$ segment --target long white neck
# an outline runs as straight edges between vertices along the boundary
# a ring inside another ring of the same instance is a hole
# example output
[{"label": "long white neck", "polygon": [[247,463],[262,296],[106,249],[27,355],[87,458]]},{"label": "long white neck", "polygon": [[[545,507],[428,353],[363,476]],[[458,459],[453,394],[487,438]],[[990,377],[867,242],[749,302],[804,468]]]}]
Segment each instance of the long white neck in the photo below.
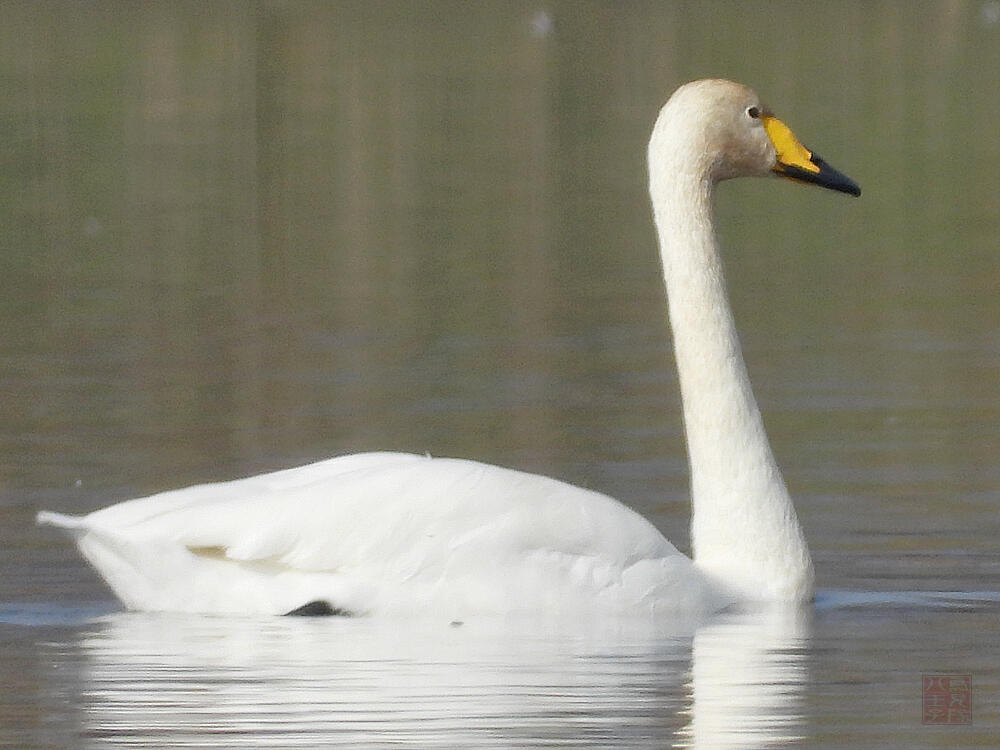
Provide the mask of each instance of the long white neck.
[{"label": "long white neck", "polygon": [[741,599],[802,600],[811,597],[813,573],[808,551],[789,496],[768,441],[746,369],[727,297],[722,267],[712,225],[712,197],[714,186],[709,167],[690,160],[691,149],[671,143],[660,122],[650,145],[650,188],[662,259],[674,345],[679,374],[691,474],[693,555],[696,564],[706,575]]}]

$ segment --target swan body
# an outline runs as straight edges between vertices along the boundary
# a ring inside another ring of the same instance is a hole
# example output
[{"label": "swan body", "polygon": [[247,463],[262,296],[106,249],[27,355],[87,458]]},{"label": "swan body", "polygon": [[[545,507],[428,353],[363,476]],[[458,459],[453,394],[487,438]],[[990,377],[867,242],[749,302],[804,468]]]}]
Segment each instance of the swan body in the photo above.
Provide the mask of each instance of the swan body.
[{"label": "swan body", "polygon": [[613,498],[552,479],[471,461],[390,453],[356,454],[242,480],[193,487],[120,503],[79,518],[41,511],[37,521],[64,529],[129,609],[212,613],[281,614],[321,605],[321,612],[344,614],[428,614],[456,619],[481,614],[547,614],[555,615],[704,613],[744,600],[804,601],[812,596],[813,569],[802,531],[767,439],[745,367],[728,301],[712,226],[711,203],[715,183],[731,177],[775,174],[858,195],[857,186],[799,143],[784,124],[766,110],[752,91],[729,81],[707,80],[682,85],[661,110],[649,144],[650,192],[658,234],[680,380],[691,471],[693,560],[683,555],[646,520]]},{"label": "swan body", "polygon": [[611,498],[552,479],[471,461],[393,453],[347,455],[302,467],[231,482],[200,486],[120,503],[75,520],[46,513],[40,519],[75,531],[80,548],[129,608],[197,612],[287,613],[308,602],[325,601],[338,610],[355,614],[418,614],[425,611],[459,620],[472,614],[619,612],[655,612],[668,604],[687,610],[711,609],[719,604],[700,580],[690,559],[678,552],[646,519]]}]

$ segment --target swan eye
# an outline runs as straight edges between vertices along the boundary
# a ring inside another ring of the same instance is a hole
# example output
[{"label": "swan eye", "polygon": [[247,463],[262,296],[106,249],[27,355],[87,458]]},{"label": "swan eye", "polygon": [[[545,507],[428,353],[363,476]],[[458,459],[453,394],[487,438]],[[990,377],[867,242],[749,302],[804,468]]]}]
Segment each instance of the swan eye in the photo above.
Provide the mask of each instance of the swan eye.
[{"label": "swan eye", "polygon": [[750,106],[746,112],[749,117],[755,119],[759,118],[761,113],[759,108],[755,106]]}]

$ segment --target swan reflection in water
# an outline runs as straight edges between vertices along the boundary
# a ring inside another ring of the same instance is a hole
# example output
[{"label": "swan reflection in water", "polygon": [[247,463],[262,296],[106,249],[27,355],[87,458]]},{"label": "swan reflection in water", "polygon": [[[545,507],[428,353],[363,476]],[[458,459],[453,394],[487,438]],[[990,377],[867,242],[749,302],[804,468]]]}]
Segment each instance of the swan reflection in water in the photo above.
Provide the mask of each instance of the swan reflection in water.
[{"label": "swan reflection in water", "polygon": [[388,622],[362,618],[216,618],[128,613],[108,615],[83,635],[86,736],[141,746],[205,745],[220,741],[247,746],[372,746],[406,744],[422,747],[542,746],[557,743],[575,746],[730,748],[788,743],[801,733],[801,691],[807,680],[804,643],[809,634],[810,609],[783,607],[760,612],[718,614],[702,625],[672,623],[669,631],[647,622],[621,621],[580,624],[570,628],[535,622],[476,620],[460,624]]}]

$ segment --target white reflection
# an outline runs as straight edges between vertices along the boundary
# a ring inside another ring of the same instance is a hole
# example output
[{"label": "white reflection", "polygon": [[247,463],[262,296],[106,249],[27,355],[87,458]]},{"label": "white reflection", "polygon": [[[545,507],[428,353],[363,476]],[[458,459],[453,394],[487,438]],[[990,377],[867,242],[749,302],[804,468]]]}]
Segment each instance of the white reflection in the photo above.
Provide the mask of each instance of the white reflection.
[{"label": "white reflection", "polygon": [[548,745],[662,748],[675,744],[703,748],[733,747],[731,738],[752,735],[755,744],[794,736],[793,711],[805,672],[798,643],[804,635],[804,624],[764,615],[725,616],[697,629],[692,660],[692,626],[667,632],[635,622],[557,628],[539,623],[475,621],[457,625],[332,618],[225,619],[123,613],[107,617],[80,642],[89,663],[84,678],[85,735],[95,743],[143,747],[221,744],[255,747],[415,745],[421,747],[526,747]]},{"label": "white reflection", "polygon": [[797,607],[776,607],[768,610],[724,616],[698,630],[693,643],[691,684],[692,704],[690,725],[684,730],[681,747],[710,748],[755,748],[786,744],[799,738],[802,721],[802,692],[808,677],[805,655],[810,626],[811,609]]}]

